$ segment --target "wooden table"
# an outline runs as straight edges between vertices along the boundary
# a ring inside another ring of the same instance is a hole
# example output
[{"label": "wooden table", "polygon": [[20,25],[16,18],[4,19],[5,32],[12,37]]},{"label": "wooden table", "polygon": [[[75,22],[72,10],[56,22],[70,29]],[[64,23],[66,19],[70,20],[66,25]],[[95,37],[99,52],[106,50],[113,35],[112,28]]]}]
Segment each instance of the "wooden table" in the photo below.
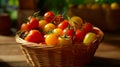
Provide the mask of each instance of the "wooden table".
[{"label": "wooden table", "polygon": [[[105,34],[105,37],[97,50],[93,59],[91,63],[86,66],[88,67],[120,67],[120,37],[119,33],[118,35],[109,34]],[[15,41],[14,36],[4,36],[0,35],[0,67],[32,67],[31,65],[27,63],[25,57],[23,55],[19,46]]]}]

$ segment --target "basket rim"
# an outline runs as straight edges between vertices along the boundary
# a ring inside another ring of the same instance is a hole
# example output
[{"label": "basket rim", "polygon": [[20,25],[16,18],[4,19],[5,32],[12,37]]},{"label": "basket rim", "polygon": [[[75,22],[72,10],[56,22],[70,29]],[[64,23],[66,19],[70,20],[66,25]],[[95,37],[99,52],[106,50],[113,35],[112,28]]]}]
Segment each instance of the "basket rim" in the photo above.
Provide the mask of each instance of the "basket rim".
[{"label": "basket rim", "polygon": [[[23,46],[27,47],[38,48],[49,48],[56,47],[54,48],[59,48],[61,47],[57,47],[50,45],[49,46],[45,44],[39,43],[40,44],[31,42],[26,41],[23,39],[19,37],[20,36],[16,34],[15,38],[16,42]],[[92,27],[95,29],[99,30],[99,34],[97,39],[95,39],[92,43],[96,42],[98,40],[100,43],[103,38],[104,34],[98,27]],[[88,46],[87,44],[86,46]],[[80,42],[80,44],[81,44],[81,43]],[[83,44],[83,43],[82,42],[82,44]]]}]

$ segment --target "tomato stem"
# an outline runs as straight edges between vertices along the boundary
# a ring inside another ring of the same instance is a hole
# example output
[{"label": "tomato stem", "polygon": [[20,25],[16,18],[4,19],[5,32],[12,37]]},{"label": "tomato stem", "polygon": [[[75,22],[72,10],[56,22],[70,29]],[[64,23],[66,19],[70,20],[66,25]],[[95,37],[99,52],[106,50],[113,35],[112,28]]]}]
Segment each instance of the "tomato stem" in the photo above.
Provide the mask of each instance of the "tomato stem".
[{"label": "tomato stem", "polygon": [[33,13],[33,17],[38,17],[40,12],[40,11]]}]

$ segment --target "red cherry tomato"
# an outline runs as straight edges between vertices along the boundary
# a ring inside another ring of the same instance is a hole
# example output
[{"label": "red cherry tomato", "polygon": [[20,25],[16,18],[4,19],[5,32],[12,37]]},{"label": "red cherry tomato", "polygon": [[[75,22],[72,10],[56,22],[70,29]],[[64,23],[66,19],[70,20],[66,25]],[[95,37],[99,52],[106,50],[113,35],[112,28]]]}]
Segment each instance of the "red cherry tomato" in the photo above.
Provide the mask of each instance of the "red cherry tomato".
[{"label": "red cherry tomato", "polygon": [[38,28],[39,27],[39,23],[38,19],[34,18],[31,18],[30,20],[31,21],[27,23],[29,28],[34,29],[34,28]]},{"label": "red cherry tomato", "polygon": [[25,23],[23,23],[20,28],[20,31],[25,32],[23,31],[28,31],[28,25]]},{"label": "red cherry tomato", "polygon": [[54,13],[49,11],[50,12],[46,12],[44,15],[44,19],[48,22],[52,22],[50,21],[54,20],[55,14]]},{"label": "red cherry tomato", "polygon": [[74,35],[74,29],[71,29],[67,28],[63,30],[62,35],[66,35],[71,37],[72,39]]},{"label": "red cherry tomato", "polygon": [[80,31],[82,30],[77,29],[75,33],[75,40],[74,38],[75,43],[77,43],[82,42],[84,38],[86,33],[85,32],[84,30]]},{"label": "red cherry tomato", "polygon": [[62,21],[59,25],[58,23],[58,28],[62,29],[63,30],[68,27],[69,23],[68,24],[68,20],[66,20]]},{"label": "red cherry tomato", "polygon": [[40,32],[37,30],[30,30],[30,31],[26,37],[25,38],[26,41],[30,42],[39,43],[43,41],[43,37],[41,33],[42,32]]},{"label": "red cherry tomato", "polygon": [[54,20],[54,23],[57,24],[63,21],[64,19],[62,15],[57,15]]},{"label": "red cherry tomato", "polygon": [[83,26],[83,30],[85,31],[85,33],[91,32],[93,29],[93,25],[92,24],[87,22],[87,24],[86,22]]}]

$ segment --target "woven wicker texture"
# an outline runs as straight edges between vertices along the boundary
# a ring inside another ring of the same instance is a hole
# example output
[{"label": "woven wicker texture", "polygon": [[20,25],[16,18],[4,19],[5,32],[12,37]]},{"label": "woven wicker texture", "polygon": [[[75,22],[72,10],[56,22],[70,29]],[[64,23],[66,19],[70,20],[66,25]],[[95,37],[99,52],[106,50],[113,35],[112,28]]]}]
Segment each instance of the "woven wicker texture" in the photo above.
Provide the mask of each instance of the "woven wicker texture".
[{"label": "woven wicker texture", "polygon": [[82,43],[78,44],[74,44],[63,47],[55,47],[47,46],[43,46],[40,44],[38,44],[27,42],[23,40],[17,36],[16,37],[16,41],[21,44],[22,45],[20,45],[23,52],[26,57],[28,62],[34,66],[37,67],[80,67],[85,65],[90,62],[94,55],[96,50],[98,47],[104,35],[102,31],[99,28],[100,33],[98,39],[93,42],[87,45],[86,45]]}]

